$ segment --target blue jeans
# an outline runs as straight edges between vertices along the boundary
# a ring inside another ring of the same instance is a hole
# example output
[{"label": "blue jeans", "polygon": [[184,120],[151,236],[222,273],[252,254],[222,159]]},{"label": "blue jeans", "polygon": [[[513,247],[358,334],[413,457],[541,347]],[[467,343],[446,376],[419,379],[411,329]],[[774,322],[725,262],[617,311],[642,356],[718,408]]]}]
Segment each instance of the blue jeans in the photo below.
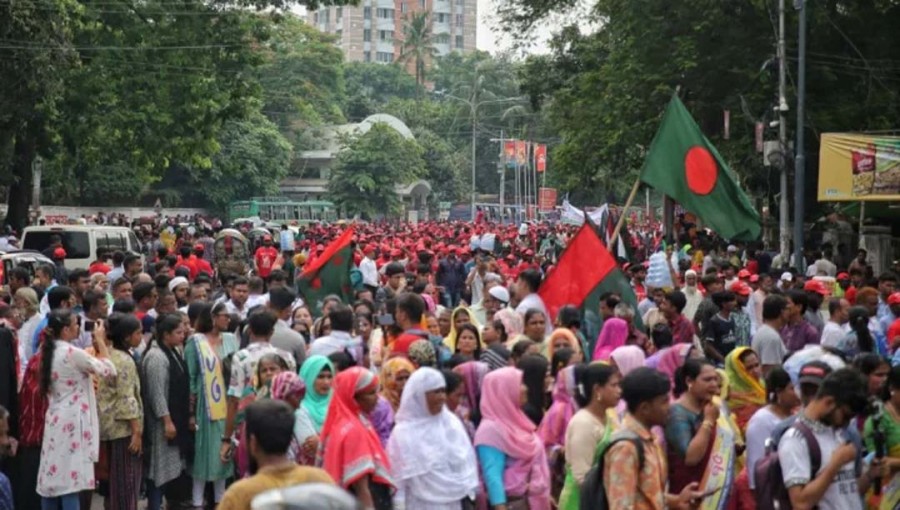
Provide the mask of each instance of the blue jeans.
[{"label": "blue jeans", "polygon": [[41,510],[80,510],[79,493],[72,493],[57,497],[41,497]]},{"label": "blue jeans", "polygon": [[156,487],[152,481],[148,480],[146,482],[146,490],[148,502],[147,510],[160,510],[162,506],[163,492],[161,488]]}]

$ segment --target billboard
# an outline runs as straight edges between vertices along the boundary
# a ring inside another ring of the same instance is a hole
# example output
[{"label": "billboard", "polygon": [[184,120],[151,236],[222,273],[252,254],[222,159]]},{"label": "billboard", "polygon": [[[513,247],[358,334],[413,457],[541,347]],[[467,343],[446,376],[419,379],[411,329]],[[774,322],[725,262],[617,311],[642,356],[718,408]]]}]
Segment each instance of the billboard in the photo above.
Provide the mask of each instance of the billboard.
[{"label": "billboard", "polygon": [[900,137],[847,133],[826,133],[821,135],[819,170],[818,201],[889,201],[900,200]]},{"label": "billboard", "polygon": [[547,148],[545,144],[534,144],[534,150],[535,168],[538,173],[543,173],[546,169],[546,150]]},{"label": "billboard", "polygon": [[543,212],[548,211],[552,211],[555,209],[558,195],[556,188],[549,188],[541,187],[539,189],[538,200],[539,210]]}]

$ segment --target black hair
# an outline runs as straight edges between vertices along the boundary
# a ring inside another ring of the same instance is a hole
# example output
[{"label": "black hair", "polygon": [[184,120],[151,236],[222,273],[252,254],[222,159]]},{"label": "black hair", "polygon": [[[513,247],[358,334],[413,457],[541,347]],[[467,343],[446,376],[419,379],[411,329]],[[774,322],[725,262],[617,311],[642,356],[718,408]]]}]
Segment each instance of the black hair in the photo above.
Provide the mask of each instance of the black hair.
[{"label": "black hair", "polygon": [[[127,284],[131,284],[132,282],[130,278],[123,276],[124,277],[117,278],[112,284],[111,288],[115,291],[121,286]],[[132,288],[132,292],[133,294],[133,290]]]},{"label": "black hair", "polygon": [[[160,348],[164,350],[168,348],[164,344],[164,337],[178,328],[182,323],[182,315],[179,313],[170,313],[158,316],[155,322],[154,337],[155,341]],[[150,344],[148,343],[146,352],[150,348]]]},{"label": "black hair", "polygon": [[58,285],[47,292],[47,297],[49,308],[52,310],[56,310],[61,308],[63,304],[68,304],[74,295],[74,291],[66,286]]},{"label": "black hair", "polygon": [[140,262],[140,256],[136,254],[132,253],[130,253],[126,255],[125,256],[122,263],[125,268],[132,264],[136,261]]},{"label": "black hair", "polygon": [[353,330],[354,316],[352,309],[349,306],[339,303],[331,307],[328,317],[330,319],[332,331],[336,331],[349,332]]},{"label": "black hair", "polygon": [[286,287],[278,287],[269,290],[269,303],[272,308],[280,312],[287,309],[290,309],[296,300],[296,294],[290,289]]},{"label": "black hair", "polygon": [[404,311],[407,315],[410,321],[414,324],[420,323],[426,308],[425,300],[418,294],[410,292],[402,292],[396,300],[396,309]]},{"label": "black hair", "polygon": [[508,342],[508,335],[505,324],[499,319],[493,319],[492,324],[493,328],[497,331],[500,337],[499,342],[504,345]]},{"label": "black hair", "polygon": [[356,365],[355,361],[350,354],[344,351],[335,351],[327,356],[332,363],[335,369],[335,375],[343,371]]},{"label": "black hair", "polygon": [[116,312],[129,314],[134,313],[135,309],[135,304],[133,300],[121,299],[115,301],[112,308],[112,312],[116,314]]},{"label": "black hair", "polygon": [[798,289],[790,289],[786,294],[787,298],[796,306],[800,306],[801,310],[801,315],[805,313],[808,307],[809,303],[808,297],[805,291]]},{"label": "black hair", "polygon": [[84,278],[89,278],[90,276],[87,270],[79,268],[78,269],[74,269],[68,273],[67,281],[70,285],[73,284],[78,283],[78,281]]},{"label": "black hair", "polygon": [[114,251],[112,255],[112,259],[114,266],[121,266],[123,263],[125,258],[125,254],[121,251]]},{"label": "black hair", "polygon": [[868,377],[883,365],[889,365],[889,361],[876,353],[870,352],[862,352],[853,360],[853,366],[864,376]]},{"label": "black hair", "polygon": [[900,389],[900,365],[897,366],[893,366],[890,371],[885,386],[884,384],[882,399],[885,403],[891,400],[891,390],[896,390]]},{"label": "black hair", "polygon": [[237,276],[232,279],[231,283],[232,287],[239,285],[247,285],[249,288],[249,281],[246,277],[242,276]]},{"label": "black hair", "polygon": [[385,268],[385,276],[390,277],[399,274],[404,274],[405,272],[403,265],[398,262],[390,262]]},{"label": "black hair", "polygon": [[651,329],[651,336],[653,343],[657,350],[672,346],[673,344],[673,338],[671,330],[666,323],[658,323]]},{"label": "black hair", "polygon": [[82,307],[85,313],[89,313],[95,305],[102,300],[104,302],[106,301],[106,297],[105,293],[98,292],[93,290],[87,290],[82,297]]},{"label": "black hair", "polygon": [[463,331],[468,331],[475,336],[476,344],[475,350],[473,356],[476,361],[480,359],[482,351],[481,346],[481,335],[477,328],[472,323],[467,323],[460,326],[460,327],[456,332],[456,347],[455,352],[459,353],[459,339]]},{"label": "black hair", "polygon": [[841,308],[841,304],[843,300],[842,298],[830,298],[828,302],[828,309],[830,315],[835,315]]},{"label": "black hair", "polygon": [[529,339],[523,339],[516,342],[513,346],[511,353],[511,357],[518,359],[525,355],[525,353],[536,343]]},{"label": "black hair", "polygon": [[680,396],[687,391],[688,387],[687,383],[687,379],[696,379],[700,374],[704,366],[715,367],[710,362],[704,359],[698,359],[692,358],[687,360],[684,364],[676,369],[674,377],[674,386],[673,393],[676,398]]},{"label": "black hair", "polygon": [[132,291],[132,296],[135,303],[140,303],[144,299],[152,296],[152,293],[155,288],[155,284],[148,282],[141,282],[134,285]]},{"label": "black hair", "polygon": [[369,315],[374,315],[375,310],[375,306],[370,300],[360,299],[353,303],[353,307],[354,311],[361,306],[367,308]]},{"label": "black hair", "polygon": [[581,328],[581,313],[578,308],[571,305],[566,305],[561,307],[557,313],[557,321],[560,326],[566,328]]},{"label": "black hair", "polygon": [[44,276],[48,278],[52,278],[55,273],[55,266],[48,264],[42,264],[44,263],[36,265],[38,266],[35,269],[35,274],[40,273]]},{"label": "black hair", "polygon": [[640,404],[651,401],[661,396],[668,396],[671,388],[670,382],[667,376],[657,370],[647,367],[638,367],[630,372],[621,381],[622,398],[627,404],[628,411],[632,413],[636,412]]},{"label": "black hair", "polygon": [[281,455],[287,452],[293,438],[294,412],[286,402],[274,399],[263,399],[250,403],[245,412],[246,434],[248,438],[255,438],[257,446],[266,454],[275,455]]},{"label": "black hair", "polygon": [[784,390],[786,388],[792,383],[790,376],[786,370],[780,366],[776,366],[771,368],[765,379],[765,386],[767,394],[766,400],[770,403],[775,403],[777,399],[777,393]]},{"label": "black hair", "polygon": [[227,307],[223,301],[215,305],[211,303],[203,302],[194,302],[189,305],[188,310],[188,316],[190,321],[194,326],[198,333],[211,333],[214,328],[215,314],[227,309]]},{"label": "black hair", "polygon": [[765,320],[775,320],[780,318],[784,310],[787,306],[787,300],[782,295],[772,294],[765,298],[763,302],[762,317]]},{"label": "black hair", "polygon": [[574,398],[580,407],[585,407],[592,401],[593,390],[595,386],[605,386],[614,375],[618,373],[617,369],[610,365],[596,363],[598,364],[578,365],[575,368],[575,381],[576,385]]},{"label": "black hair", "polygon": [[47,395],[50,391],[52,383],[52,369],[53,357],[55,349],[55,340],[59,339],[63,329],[67,327],[71,326],[74,313],[68,309],[53,309],[48,315],[48,320],[47,325],[43,332],[44,337],[40,346],[42,358],[41,359],[40,386],[42,394]]},{"label": "black hair", "polygon": [[260,309],[250,314],[247,320],[250,332],[257,337],[261,337],[270,338],[274,331],[274,327],[278,320],[276,316],[268,310]]},{"label": "black hair", "polygon": [[264,290],[265,286],[265,282],[261,277],[257,276],[251,276],[248,281],[248,288],[250,292],[255,292],[260,293]]},{"label": "black hair", "polygon": [[521,272],[518,276],[518,280],[525,283],[531,293],[536,293],[542,281],[541,273],[536,269],[530,268]]},{"label": "black hair", "polygon": [[453,392],[463,384],[463,377],[459,374],[449,369],[444,369],[440,371],[444,377],[446,385],[446,392],[449,394]]},{"label": "black hair", "polygon": [[817,393],[816,398],[832,397],[838,406],[848,406],[854,415],[862,414],[868,403],[867,385],[861,374],[852,368],[843,368],[834,371],[825,378]]},{"label": "black hair", "polygon": [[849,309],[849,319],[848,323],[850,328],[857,335],[857,344],[861,352],[865,352],[872,353],[875,349],[874,341],[868,326],[870,318],[868,309],[862,306],[855,306]]},{"label": "black hair", "polygon": [[548,320],[546,314],[541,310],[537,308],[530,308],[525,311],[523,322],[526,325],[533,316],[540,314],[543,316],[545,321]]},{"label": "black hair", "polygon": [[527,402],[524,407],[523,410],[534,423],[536,426],[540,424],[544,414],[546,406],[545,380],[549,364],[548,360],[544,357],[540,355],[527,355],[518,360],[517,367],[523,372],[523,376],[522,380],[527,389]]},{"label": "black hair", "polygon": [[730,291],[723,291],[719,292],[713,293],[711,297],[712,301],[717,307],[722,308],[724,304],[729,302],[736,301],[736,296],[734,292]]},{"label": "black hair", "polygon": [[107,334],[111,343],[113,348],[128,352],[131,347],[128,343],[129,337],[143,328],[140,322],[133,314],[114,313],[109,316],[107,323]]},{"label": "black hair", "polygon": [[274,269],[270,274],[268,278],[268,283],[277,282],[286,282],[288,279],[288,274],[284,270],[278,269]]},{"label": "black hair", "polygon": [[20,266],[16,266],[9,270],[7,274],[9,280],[15,279],[23,281],[24,285],[26,286],[30,285],[31,281],[31,275],[26,267]]},{"label": "black hair", "polygon": [[687,303],[685,295],[681,291],[677,290],[673,290],[665,295],[665,299],[673,306],[678,314],[681,314]]},{"label": "black hair", "polygon": [[554,351],[551,362],[551,375],[555,378],[562,369],[568,365],[575,353],[573,349],[569,347],[559,348]]},{"label": "black hair", "polygon": [[892,282],[897,283],[897,276],[892,272],[888,271],[881,274],[878,278],[878,283],[888,282]]}]

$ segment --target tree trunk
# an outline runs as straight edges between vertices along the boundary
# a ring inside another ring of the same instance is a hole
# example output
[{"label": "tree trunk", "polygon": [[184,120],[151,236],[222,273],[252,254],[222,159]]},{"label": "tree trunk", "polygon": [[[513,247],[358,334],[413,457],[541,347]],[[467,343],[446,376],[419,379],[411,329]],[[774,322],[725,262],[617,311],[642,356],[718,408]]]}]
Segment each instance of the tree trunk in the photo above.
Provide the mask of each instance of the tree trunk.
[{"label": "tree trunk", "polygon": [[32,163],[36,154],[36,138],[31,135],[27,126],[17,134],[13,151],[13,156],[10,161],[10,169],[12,177],[12,182],[9,188],[7,213],[4,223],[10,226],[20,234],[28,222],[29,210],[33,182]]}]

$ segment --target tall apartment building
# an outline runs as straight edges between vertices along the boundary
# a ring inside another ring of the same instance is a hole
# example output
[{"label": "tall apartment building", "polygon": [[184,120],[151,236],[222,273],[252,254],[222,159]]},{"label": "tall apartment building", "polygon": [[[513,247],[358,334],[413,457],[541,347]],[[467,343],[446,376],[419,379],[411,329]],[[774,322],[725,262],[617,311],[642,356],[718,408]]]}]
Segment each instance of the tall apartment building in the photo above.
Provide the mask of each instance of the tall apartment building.
[{"label": "tall apartment building", "polygon": [[469,52],[476,49],[477,0],[362,0],[358,6],[326,6],[308,13],[307,21],[322,32],[334,34],[339,38],[338,46],[342,48],[348,61],[391,63],[400,55],[402,50],[403,27],[410,14],[425,10],[431,13],[432,30],[438,55],[444,55],[453,51]]}]

